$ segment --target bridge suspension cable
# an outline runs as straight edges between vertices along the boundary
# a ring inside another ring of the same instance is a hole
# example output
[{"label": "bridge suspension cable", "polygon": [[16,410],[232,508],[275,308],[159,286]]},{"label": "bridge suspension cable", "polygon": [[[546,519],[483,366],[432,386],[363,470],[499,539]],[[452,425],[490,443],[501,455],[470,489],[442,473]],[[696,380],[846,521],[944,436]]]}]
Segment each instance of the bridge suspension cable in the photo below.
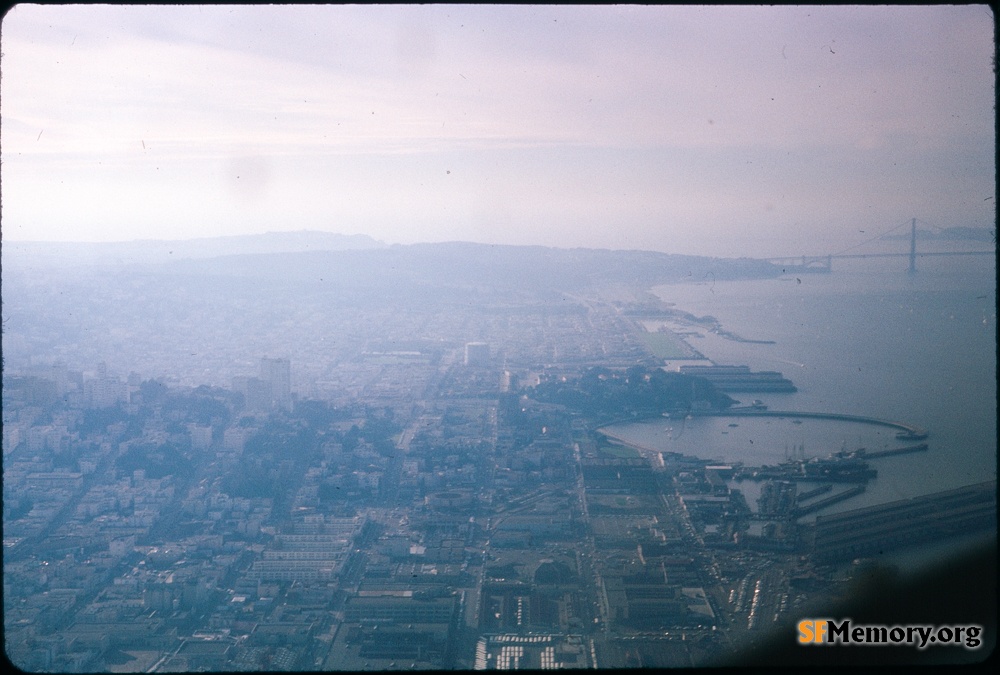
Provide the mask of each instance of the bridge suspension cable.
[{"label": "bridge suspension cable", "polygon": [[885,236],[903,227],[911,224],[912,219],[908,219],[908,220],[866,240],[837,252],[831,255],[837,256],[841,255]]}]

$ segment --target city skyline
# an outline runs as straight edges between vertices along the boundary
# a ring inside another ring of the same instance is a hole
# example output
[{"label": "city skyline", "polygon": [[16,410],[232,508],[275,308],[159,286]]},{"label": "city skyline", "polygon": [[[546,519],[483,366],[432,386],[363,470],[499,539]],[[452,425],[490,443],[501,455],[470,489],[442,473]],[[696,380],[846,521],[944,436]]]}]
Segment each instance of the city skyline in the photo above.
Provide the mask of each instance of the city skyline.
[{"label": "city skyline", "polygon": [[841,250],[915,217],[938,227],[993,227],[995,216],[993,17],[987,5],[953,7],[335,6],[19,6],[3,17],[3,238],[7,241],[110,241],[193,238],[309,229],[371,236],[387,243],[460,240],[490,243],[647,250],[720,256],[817,254]]}]

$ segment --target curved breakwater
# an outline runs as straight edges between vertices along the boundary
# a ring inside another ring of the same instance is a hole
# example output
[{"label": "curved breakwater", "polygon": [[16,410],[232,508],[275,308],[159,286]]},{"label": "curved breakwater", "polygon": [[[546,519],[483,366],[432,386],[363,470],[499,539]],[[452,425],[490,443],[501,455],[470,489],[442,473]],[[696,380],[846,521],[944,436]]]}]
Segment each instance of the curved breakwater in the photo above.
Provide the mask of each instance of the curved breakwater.
[{"label": "curved breakwater", "polygon": [[884,426],[900,430],[898,438],[913,440],[921,440],[927,438],[928,432],[922,428],[915,425],[899,422],[864,416],[835,413],[788,411],[778,411],[747,409],[745,410],[713,411],[705,411],[691,412],[691,416],[740,417],[780,417],[835,420],[841,421]]}]

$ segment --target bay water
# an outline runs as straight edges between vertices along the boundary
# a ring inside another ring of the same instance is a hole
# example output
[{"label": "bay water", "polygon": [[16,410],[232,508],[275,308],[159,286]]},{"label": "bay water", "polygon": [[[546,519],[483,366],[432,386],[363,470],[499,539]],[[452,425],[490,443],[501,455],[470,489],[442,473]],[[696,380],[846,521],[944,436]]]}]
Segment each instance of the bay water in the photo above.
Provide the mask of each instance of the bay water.
[{"label": "bay water", "polygon": [[[726,331],[752,342],[734,340],[706,330],[702,325],[664,321],[665,327],[685,331],[685,342],[716,364],[749,366],[753,370],[780,371],[799,388],[794,394],[732,394],[746,404],[758,398],[772,410],[841,413],[904,422],[927,430],[929,451],[870,460],[879,473],[863,494],[823,510],[830,513],[956,488],[997,478],[997,362],[996,269],[993,255],[919,257],[916,274],[907,274],[907,258],[834,259],[832,273],[791,273],[775,279],[719,282],[711,278],[653,288],[655,294],[675,308],[700,317],[712,315]],[[790,456],[823,457],[842,449],[901,447],[915,442],[895,439],[896,429],[856,423],[806,419],[695,418],[684,420],[656,420],[613,427],[615,435],[642,446],[749,465],[775,464]],[[755,486],[740,482],[750,504],[754,504]],[[668,369],[691,361],[674,361]]]}]

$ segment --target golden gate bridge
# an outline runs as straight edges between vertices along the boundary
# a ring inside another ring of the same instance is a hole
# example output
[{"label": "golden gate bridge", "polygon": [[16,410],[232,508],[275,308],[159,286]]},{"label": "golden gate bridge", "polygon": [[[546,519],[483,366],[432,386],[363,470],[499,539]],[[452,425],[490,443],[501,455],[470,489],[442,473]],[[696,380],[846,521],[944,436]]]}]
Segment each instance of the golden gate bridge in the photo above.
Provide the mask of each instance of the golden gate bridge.
[{"label": "golden gate bridge", "polygon": [[909,252],[848,253],[849,252],[873,241],[881,239],[906,225],[907,223],[900,224],[887,231],[858,244],[852,246],[838,253],[816,256],[792,256],[767,258],[763,260],[784,268],[783,272],[827,273],[832,271],[832,263],[834,259],[856,259],[909,257],[908,273],[912,274],[916,272],[916,261],[918,257],[937,256],[959,256],[996,255],[996,250],[964,251],[951,251],[917,252],[917,218],[912,218],[909,224],[911,228]]}]

